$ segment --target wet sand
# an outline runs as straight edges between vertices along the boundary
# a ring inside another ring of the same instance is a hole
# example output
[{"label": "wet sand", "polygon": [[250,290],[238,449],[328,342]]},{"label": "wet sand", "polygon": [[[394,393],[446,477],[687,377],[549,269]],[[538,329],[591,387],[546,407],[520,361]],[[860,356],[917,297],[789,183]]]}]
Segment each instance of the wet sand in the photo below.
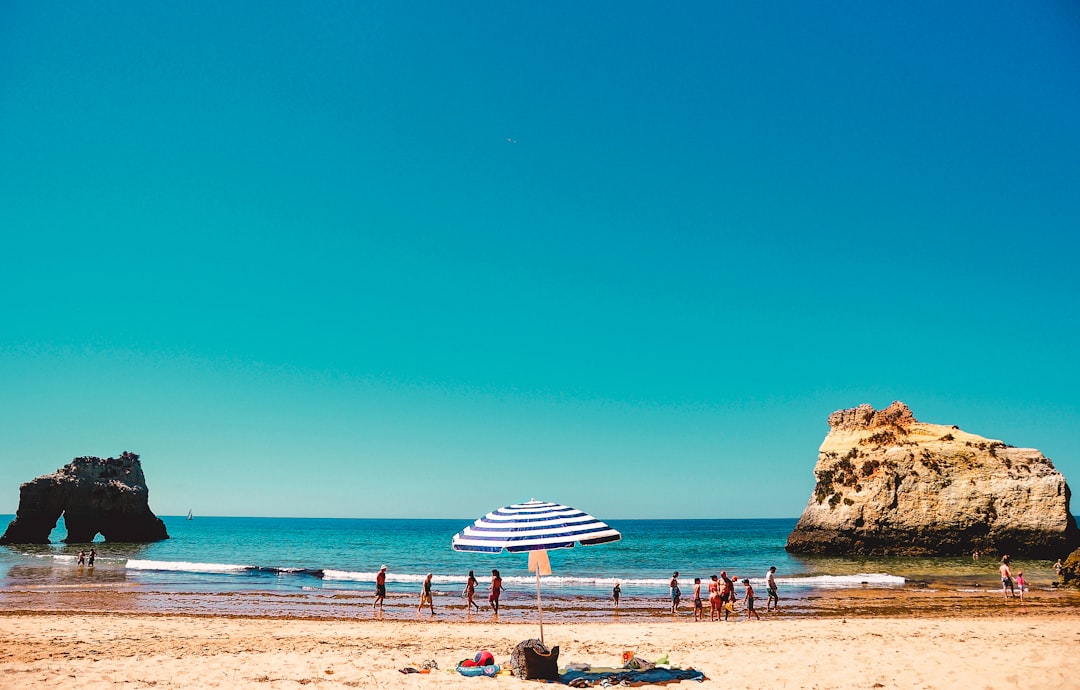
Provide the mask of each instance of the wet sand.
[{"label": "wet sand", "polygon": [[[560,662],[576,661],[605,666],[617,665],[622,651],[631,650],[648,659],[668,654],[675,665],[700,669],[708,676],[704,688],[1007,688],[1011,687],[1074,688],[1080,675],[1080,594],[1062,591],[1032,592],[1024,605],[993,592],[943,592],[907,587],[894,589],[826,592],[819,599],[788,607],[765,621],[693,622],[688,610],[674,620],[668,615],[625,614],[595,622],[574,622],[569,612],[546,612],[544,632],[547,643],[561,646]],[[375,621],[368,605],[355,607],[355,618],[206,615],[123,611],[132,603],[129,592],[47,594],[48,602],[6,591],[0,616],[0,688],[238,688],[473,687],[487,682],[514,688],[525,682],[508,676],[491,679],[466,678],[444,670],[486,648],[504,663],[516,642],[539,635],[534,611],[511,611],[496,624],[487,612],[467,618],[463,609],[437,605],[437,615],[416,617],[415,605],[397,602]],[[400,674],[398,668],[434,660],[441,670],[428,674]]]}]

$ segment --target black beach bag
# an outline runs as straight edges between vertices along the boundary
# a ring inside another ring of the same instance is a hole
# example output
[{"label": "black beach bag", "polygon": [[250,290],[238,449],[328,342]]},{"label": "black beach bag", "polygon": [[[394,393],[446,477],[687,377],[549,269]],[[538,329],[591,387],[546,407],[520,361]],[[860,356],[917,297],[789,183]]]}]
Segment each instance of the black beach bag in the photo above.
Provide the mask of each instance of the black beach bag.
[{"label": "black beach bag", "polygon": [[511,655],[512,673],[522,679],[559,680],[558,663],[559,647],[547,648],[539,639],[528,639],[517,644]]}]

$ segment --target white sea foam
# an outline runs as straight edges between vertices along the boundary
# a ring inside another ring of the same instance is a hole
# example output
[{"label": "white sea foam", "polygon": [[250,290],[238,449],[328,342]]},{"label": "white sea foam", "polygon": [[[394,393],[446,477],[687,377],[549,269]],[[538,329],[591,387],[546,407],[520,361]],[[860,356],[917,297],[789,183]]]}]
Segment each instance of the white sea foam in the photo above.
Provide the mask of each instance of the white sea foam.
[{"label": "white sea foam", "polygon": [[127,569],[138,570],[221,573],[240,573],[250,570],[252,566],[231,564],[162,561],[129,559],[126,564]]}]

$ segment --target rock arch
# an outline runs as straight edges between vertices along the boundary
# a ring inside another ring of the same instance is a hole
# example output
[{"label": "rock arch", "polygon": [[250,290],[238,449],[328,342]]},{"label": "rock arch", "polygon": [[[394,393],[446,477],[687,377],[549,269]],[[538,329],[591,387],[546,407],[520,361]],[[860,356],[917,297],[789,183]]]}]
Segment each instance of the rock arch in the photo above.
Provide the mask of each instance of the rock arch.
[{"label": "rock arch", "polygon": [[64,541],[68,543],[83,543],[92,541],[99,532],[107,541],[130,542],[151,542],[169,538],[164,523],[149,509],[145,477],[137,454],[126,452],[115,458],[80,457],[51,474],[42,476],[21,485],[19,505],[16,516],[0,539],[0,544],[46,544],[59,519],[63,515],[68,534]]}]

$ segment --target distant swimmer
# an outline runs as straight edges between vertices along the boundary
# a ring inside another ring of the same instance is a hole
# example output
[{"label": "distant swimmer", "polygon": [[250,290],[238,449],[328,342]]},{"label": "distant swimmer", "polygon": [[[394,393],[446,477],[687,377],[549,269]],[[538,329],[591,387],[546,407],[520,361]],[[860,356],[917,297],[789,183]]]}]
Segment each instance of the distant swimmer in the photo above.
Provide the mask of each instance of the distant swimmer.
[{"label": "distant swimmer", "polygon": [[517,142],[516,140],[508,137],[506,140],[507,142],[512,144],[516,144]]}]

